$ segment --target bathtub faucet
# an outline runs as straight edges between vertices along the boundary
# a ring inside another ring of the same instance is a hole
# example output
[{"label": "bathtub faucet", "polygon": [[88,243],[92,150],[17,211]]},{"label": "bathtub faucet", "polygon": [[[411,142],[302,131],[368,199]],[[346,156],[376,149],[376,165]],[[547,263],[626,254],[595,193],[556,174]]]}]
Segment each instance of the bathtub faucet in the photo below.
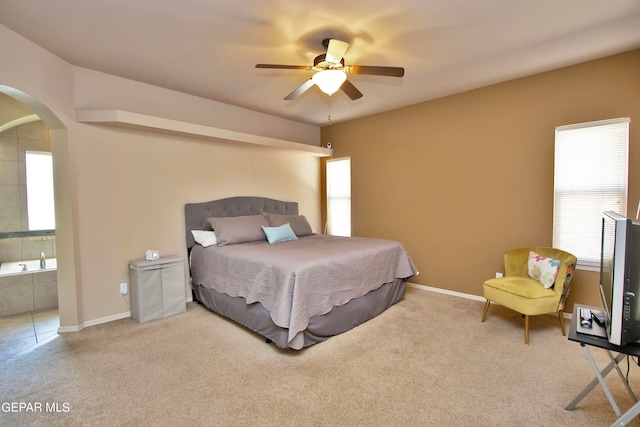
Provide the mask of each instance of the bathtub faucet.
[{"label": "bathtub faucet", "polygon": [[19,264],[20,267],[22,267],[22,271],[27,271],[27,264]]},{"label": "bathtub faucet", "polygon": [[41,252],[40,259],[40,269],[45,269],[46,267],[46,260],[44,252]]}]

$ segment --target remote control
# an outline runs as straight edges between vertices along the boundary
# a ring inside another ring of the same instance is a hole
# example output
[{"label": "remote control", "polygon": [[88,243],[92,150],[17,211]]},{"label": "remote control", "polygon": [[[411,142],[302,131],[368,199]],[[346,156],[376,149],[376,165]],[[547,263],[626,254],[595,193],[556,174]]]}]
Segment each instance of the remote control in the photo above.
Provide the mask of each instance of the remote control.
[{"label": "remote control", "polygon": [[580,311],[580,325],[583,327],[587,328],[591,328],[592,326],[592,314],[590,309],[585,308],[581,308]]},{"label": "remote control", "polygon": [[596,315],[596,314],[592,312],[592,319],[601,327],[605,327],[605,322],[604,317],[600,317]]}]

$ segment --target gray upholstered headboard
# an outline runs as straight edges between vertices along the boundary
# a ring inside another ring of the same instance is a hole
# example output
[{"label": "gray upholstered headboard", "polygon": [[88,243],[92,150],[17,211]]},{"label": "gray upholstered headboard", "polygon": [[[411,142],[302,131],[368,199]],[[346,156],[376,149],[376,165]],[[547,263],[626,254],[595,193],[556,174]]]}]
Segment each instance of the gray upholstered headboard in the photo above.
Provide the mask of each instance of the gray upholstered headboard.
[{"label": "gray upholstered headboard", "polygon": [[191,230],[211,230],[211,226],[206,219],[212,217],[228,217],[248,215],[256,215],[263,212],[281,214],[298,215],[298,202],[287,202],[261,197],[244,196],[242,197],[233,197],[213,201],[198,203],[189,203],[185,205],[185,214],[186,236],[187,247],[189,251],[195,244]]}]

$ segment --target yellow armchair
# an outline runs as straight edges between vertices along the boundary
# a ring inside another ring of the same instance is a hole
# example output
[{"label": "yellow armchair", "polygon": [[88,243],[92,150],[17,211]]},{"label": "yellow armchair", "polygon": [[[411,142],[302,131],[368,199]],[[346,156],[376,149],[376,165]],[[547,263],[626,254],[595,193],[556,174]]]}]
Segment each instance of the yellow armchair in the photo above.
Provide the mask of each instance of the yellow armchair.
[{"label": "yellow armchair", "polygon": [[[525,319],[525,344],[529,344],[529,316],[553,313],[557,311],[563,336],[566,334],[564,324],[563,311],[570,289],[570,282],[577,260],[575,256],[567,252],[557,249],[545,247],[517,248],[504,253],[505,277],[489,279],[483,283],[483,293],[486,300],[481,322],[485,322],[491,301],[522,314]],[[528,268],[529,255],[531,251],[542,256],[559,261],[558,271],[553,285],[546,289],[538,279],[529,277]]]}]

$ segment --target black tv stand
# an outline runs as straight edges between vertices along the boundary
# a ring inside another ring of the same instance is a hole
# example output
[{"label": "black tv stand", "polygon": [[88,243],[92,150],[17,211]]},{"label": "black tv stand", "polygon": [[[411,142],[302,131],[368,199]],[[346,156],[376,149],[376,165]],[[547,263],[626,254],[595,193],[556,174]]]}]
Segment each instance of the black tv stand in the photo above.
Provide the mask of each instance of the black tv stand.
[{"label": "black tv stand", "polygon": [[[576,319],[579,318],[578,310],[583,307],[598,310],[594,307],[579,306],[575,303],[573,311],[573,316],[568,337],[569,340],[577,342],[580,344],[591,367],[596,377],[586,386],[584,390],[575,397],[573,401],[566,406],[564,410],[572,410],[576,405],[600,383],[608,399],[618,418],[611,426],[623,426],[640,414],[640,403],[636,398],[618,364],[629,355],[632,356],[640,357],[640,343],[635,343],[623,346],[619,346],[612,344],[605,338],[590,335],[577,332],[577,324]],[[623,414],[622,414],[611,393],[604,379],[605,376],[614,369],[617,371],[628,392],[635,404]],[[606,350],[610,359],[609,363],[604,369],[600,370],[591,355],[588,347],[596,347]],[[614,357],[612,352],[619,353]]]}]

